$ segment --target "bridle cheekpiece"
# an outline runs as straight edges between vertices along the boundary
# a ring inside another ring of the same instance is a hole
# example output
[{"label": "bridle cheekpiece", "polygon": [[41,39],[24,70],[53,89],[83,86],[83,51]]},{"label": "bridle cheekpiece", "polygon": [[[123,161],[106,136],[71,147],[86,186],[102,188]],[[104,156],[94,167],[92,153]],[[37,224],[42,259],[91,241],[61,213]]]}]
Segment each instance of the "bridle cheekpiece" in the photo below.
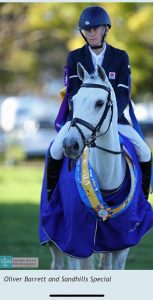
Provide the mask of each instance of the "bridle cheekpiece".
[{"label": "bridle cheekpiece", "polygon": [[[108,127],[104,133],[99,135],[101,136],[105,134],[106,134],[110,127],[112,121],[113,115],[113,103],[111,99],[111,90],[110,88],[105,86],[105,85],[100,84],[88,83],[83,83],[80,88],[84,87],[87,88],[100,88],[107,91],[108,93],[108,95],[106,105],[103,114],[100,119],[100,120],[96,126],[95,127],[93,126],[88,122],[82,119],[78,118],[73,118],[70,124],[70,127],[76,127],[80,134],[82,138],[84,145],[83,151],[85,147],[86,146],[90,148],[91,147],[95,147],[101,150],[105,151],[109,153],[116,154],[120,154],[123,152],[121,151],[114,151],[101,147],[96,144],[97,133],[98,133],[102,125],[105,120],[110,109],[111,109],[111,114]],[[81,129],[78,125],[79,124],[80,124],[89,129],[92,133],[89,139],[86,139]]]}]

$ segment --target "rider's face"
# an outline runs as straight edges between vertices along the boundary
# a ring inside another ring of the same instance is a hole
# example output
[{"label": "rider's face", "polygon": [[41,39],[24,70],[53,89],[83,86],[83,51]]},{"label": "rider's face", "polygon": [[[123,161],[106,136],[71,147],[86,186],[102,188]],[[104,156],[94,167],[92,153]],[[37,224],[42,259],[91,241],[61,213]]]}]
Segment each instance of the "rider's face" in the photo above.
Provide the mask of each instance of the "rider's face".
[{"label": "rider's face", "polygon": [[84,30],[83,33],[85,36],[89,44],[89,45],[93,46],[97,46],[101,45],[102,38],[104,34],[105,30],[105,26],[97,26],[99,27],[91,28],[88,30]]}]

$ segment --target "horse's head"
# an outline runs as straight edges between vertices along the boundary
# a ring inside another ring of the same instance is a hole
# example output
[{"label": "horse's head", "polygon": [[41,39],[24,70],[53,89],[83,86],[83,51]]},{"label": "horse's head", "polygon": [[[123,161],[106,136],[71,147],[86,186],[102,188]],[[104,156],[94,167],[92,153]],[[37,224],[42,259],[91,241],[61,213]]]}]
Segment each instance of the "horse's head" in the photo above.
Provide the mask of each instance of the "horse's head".
[{"label": "horse's head", "polygon": [[88,73],[79,62],[77,66],[78,76],[83,82],[77,94],[73,98],[73,118],[68,133],[65,138],[63,142],[63,147],[65,155],[71,158],[75,159],[79,157],[82,153],[85,145],[89,146],[93,146],[93,143],[96,138],[97,134],[104,135],[109,129],[113,122],[117,127],[117,111],[116,100],[114,92],[112,87],[107,77],[103,68],[97,65],[97,70],[94,74],[90,75]]}]

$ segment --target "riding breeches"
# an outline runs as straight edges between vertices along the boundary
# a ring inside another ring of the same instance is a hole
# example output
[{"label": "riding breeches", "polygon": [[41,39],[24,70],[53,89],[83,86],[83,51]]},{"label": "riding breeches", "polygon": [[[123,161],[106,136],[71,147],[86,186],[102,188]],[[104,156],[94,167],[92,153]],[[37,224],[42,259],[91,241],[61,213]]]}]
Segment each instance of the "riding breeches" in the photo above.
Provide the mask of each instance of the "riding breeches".
[{"label": "riding breeches", "polygon": [[130,139],[130,140],[133,144],[135,148],[137,155],[139,161],[142,162],[146,162],[150,160],[151,158],[151,152],[149,148],[142,138],[141,137],[132,126],[128,125],[120,124],[118,124],[118,128],[119,132]]}]

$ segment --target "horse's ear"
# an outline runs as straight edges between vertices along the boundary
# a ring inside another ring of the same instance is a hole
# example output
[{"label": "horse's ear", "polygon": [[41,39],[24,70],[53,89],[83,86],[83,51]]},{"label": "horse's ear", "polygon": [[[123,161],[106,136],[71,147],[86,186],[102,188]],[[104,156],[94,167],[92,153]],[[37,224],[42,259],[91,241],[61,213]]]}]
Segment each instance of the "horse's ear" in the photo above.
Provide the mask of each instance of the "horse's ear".
[{"label": "horse's ear", "polygon": [[89,77],[89,74],[88,73],[84,68],[80,62],[78,62],[77,65],[77,73],[80,80],[83,81]]},{"label": "horse's ear", "polygon": [[103,68],[99,65],[97,65],[97,72],[98,76],[103,80],[101,81],[108,82],[108,79],[106,74]]}]

